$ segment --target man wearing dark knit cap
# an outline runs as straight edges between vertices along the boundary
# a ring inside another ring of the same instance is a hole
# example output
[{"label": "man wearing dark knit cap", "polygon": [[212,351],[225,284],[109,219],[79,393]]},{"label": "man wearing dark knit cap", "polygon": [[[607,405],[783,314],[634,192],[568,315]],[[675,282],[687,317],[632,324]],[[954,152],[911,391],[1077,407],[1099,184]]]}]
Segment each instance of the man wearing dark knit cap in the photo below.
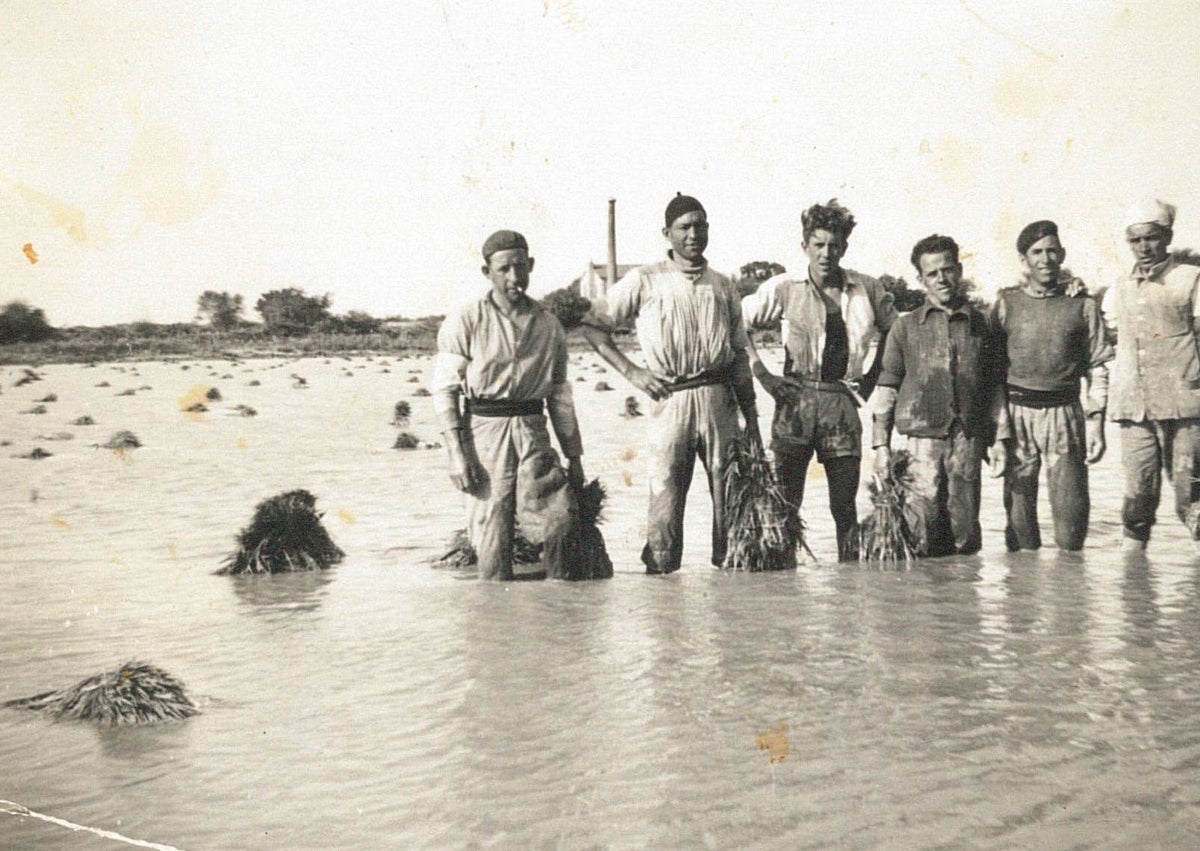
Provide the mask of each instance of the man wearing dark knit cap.
[{"label": "man wearing dark knit cap", "polygon": [[[1081,549],[1087,533],[1090,508],[1087,465],[1100,460],[1105,450],[1103,426],[1107,399],[1107,362],[1113,358],[1096,301],[1087,295],[1082,283],[1063,272],[1065,254],[1055,222],[1044,220],[1028,224],[1018,236],[1017,247],[1024,275],[1021,285],[1000,290],[991,317],[998,334],[1004,368],[1007,403],[999,418],[993,457],[993,475],[1004,475],[1004,502],[1007,514],[1006,545],[1010,551],[1040,548],[1041,538],[1037,515],[1039,469],[1045,464],[1057,547],[1072,551]],[[1081,380],[1086,381],[1088,392],[1081,402]]]},{"label": "man wearing dark knit cap", "polygon": [[[446,318],[439,331],[431,391],[449,452],[451,482],[468,496],[468,535],[477,555],[481,579],[513,580],[513,534],[520,496],[523,530],[532,542],[544,544],[542,562],[548,576],[558,577],[562,570],[562,540],[569,526],[572,492],[583,485],[582,445],[567,372],[566,335],[555,316],[525,294],[534,263],[523,235],[505,229],[492,234],[482,246],[483,274],[490,282],[489,291]],[[547,413],[569,467],[564,475],[545,424]]]},{"label": "man wearing dark knit cap", "polygon": [[[593,305],[592,314],[585,320],[584,333],[603,358],[639,389],[656,401],[649,450],[650,501],[646,543],[641,556],[648,573],[672,573],[682,566],[684,509],[697,455],[705,467],[713,505],[711,561],[715,566],[724,563],[727,535],[722,479],[729,444],[739,436],[739,408],[750,440],[759,440],[753,384],[748,365],[740,299],[732,280],[710,269],[703,255],[708,243],[708,223],[705,209],[695,198],[678,194],[666,207],[662,232],[670,247],[666,260],[630,271]],[[614,345],[610,331],[633,321],[646,366],[638,366]]]}]

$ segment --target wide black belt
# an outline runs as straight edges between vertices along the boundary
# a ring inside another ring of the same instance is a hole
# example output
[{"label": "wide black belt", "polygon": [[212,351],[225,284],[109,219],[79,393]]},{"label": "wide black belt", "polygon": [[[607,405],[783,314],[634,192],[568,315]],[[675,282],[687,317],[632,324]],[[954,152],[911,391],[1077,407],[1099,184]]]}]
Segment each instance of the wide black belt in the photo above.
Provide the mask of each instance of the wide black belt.
[{"label": "wide black belt", "polygon": [[469,398],[466,405],[467,411],[473,415],[485,417],[508,417],[537,415],[543,413],[543,401],[539,399],[520,400],[498,399]]},{"label": "wide black belt", "polygon": [[694,376],[673,379],[668,385],[672,391],[730,382],[732,375],[732,370],[730,366],[724,366],[706,370]]}]

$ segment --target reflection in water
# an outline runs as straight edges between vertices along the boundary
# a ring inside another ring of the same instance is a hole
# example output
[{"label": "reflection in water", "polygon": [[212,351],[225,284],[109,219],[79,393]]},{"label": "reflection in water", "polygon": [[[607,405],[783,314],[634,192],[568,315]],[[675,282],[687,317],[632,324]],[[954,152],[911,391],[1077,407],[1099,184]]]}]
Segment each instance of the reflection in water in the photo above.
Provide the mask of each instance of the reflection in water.
[{"label": "reflection in water", "polygon": [[333,580],[333,569],[318,571],[306,571],[270,574],[247,574],[228,577],[239,603],[250,613],[270,619],[298,612],[315,612],[326,595],[324,590]]}]

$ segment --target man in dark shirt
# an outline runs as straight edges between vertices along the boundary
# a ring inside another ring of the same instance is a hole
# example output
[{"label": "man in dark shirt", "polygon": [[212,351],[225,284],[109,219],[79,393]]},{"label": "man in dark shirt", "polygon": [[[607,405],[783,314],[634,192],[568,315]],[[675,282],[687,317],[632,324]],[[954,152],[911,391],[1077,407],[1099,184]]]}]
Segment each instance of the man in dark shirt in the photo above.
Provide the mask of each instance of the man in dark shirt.
[{"label": "man in dark shirt", "polygon": [[[1038,477],[1042,463],[1046,464],[1056,544],[1063,550],[1081,550],[1086,535],[1090,510],[1087,465],[1100,460],[1105,450],[1103,427],[1107,397],[1107,364],[1114,356],[1106,337],[1098,306],[1078,281],[1061,279],[1065,254],[1054,222],[1042,220],[1024,227],[1016,241],[1025,278],[1019,286],[1001,290],[993,309],[993,321],[1003,345],[1007,409],[998,426],[998,450],[993,453],[994,475],[1004,474],[1004,501],[1007,513],[1006,544],[1009,550],[1036,549],[1042,545],[1037,516]],[[1088,382],[1086,416],[1080,393],[1081,378]]]},{"label": "man in dark shirt", "polygon": [[873,439],[876,475],[886,476],[891,457],[890,442],[894,424],[907,439],[905,447],[912,457],[913,487],[908,505],[916,515],[917,555],[924,556],[976,553],[981,547],[980,506],[981,460],[993,433],[993,419],[1004,403],[998,379],[995,341],[986,319],[966,298],[958,245],[949,237],[935,234],[918,241],[910,257],[926,290],[926,304],[896,320],[887,338],[873,408]]}]

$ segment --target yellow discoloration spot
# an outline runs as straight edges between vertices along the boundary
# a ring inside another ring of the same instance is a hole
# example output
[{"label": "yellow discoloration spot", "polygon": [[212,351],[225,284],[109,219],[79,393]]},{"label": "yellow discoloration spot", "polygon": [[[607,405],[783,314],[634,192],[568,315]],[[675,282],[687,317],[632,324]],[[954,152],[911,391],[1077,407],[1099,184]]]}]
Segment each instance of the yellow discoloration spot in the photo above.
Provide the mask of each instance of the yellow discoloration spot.
[{"label": "yellow discoloration spot", "polygon": [[236,447],[243,450],[248,448],[248,443],[246,439],[242,437],[238,437],[236,441]]},{"label": "yellow discoloration spot", "polygon": [[346,509],[340,509],[338,513],[339,519],[346,524],[352,524],[356,522],[356,516]]},{"label": "yellow discoloration spot", "polygon": [[770,764],[775,764],[783,761],[792,753],[790,738],[788,734],[788,725],[782,721],[776,727],[756,736],[755,740],[759,749],[767,752]]},{"label": "yellow discoloration spot", "polygon": [[52,522],[57,529],[67,530],[71,529],[71,525],[65,519],[55,516],[51,518]]},{"label": "yellow discoloration spot", "polygon": [[118,566],[125,566],[125,562],[117,556],[113,556],[108,559],[109,563]]},{"label": "yellow discoloration spot", "polygon": [[32,244],[33,243],[26,243],[23,247],[23,252],[31,264],[36,264],[39,258]]},{"label": "yellow discoloration spot", "polygon": [[190,388],[179,400],[179,407],[190,420],[199,422],[203,419],[203,412],[187,410],[198,404],[203,405],[207,407],[208,399],[207,395],[210,389],[208,385],[198,384]]},{"label": "yellow discoloration spot", "polygon": [[621,474],[623,483],[627,487],[633,486],[633,479],[632,474],[628,471],[622,471]]},{"label": "yellow discoloration spot", "polygon": [[122,462],[128,464],[132,463],[133,459],[131,451],[124,448],[118,448],[112,450],[113,455]]},{"label": "yellow discoloration spot", "polygon": [[173,544],[168,544],[168,557],[170,561],[174,562],[178,562],[178,556],[176,546]]},{"label": "yellow discoloration spot", "polygon": [[620,460],[627,462],[632,460],[637,457],[637,452],[636,448],[631,447],[627,447],[622,449],[619,455]]}]

